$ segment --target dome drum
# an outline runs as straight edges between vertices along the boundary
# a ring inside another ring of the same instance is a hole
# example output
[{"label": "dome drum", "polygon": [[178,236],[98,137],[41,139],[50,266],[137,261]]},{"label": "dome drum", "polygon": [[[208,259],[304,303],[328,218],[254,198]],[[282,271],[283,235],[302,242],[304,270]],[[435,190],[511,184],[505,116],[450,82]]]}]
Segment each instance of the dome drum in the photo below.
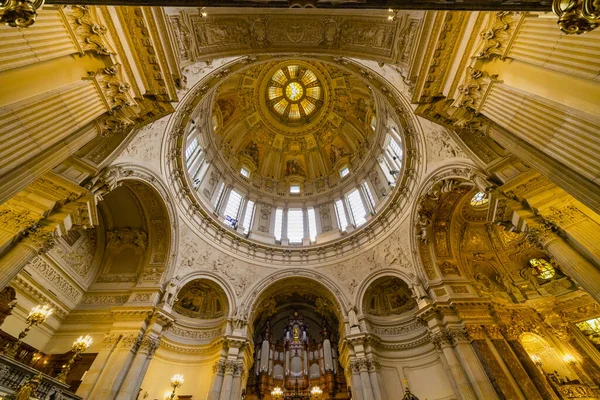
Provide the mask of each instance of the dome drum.
[{"label": "dome drum", "polygon": [[[196,116],[194,130],[187,135],[183,146],[185,154],[195,135],[206,145],[198,150],[202,161],[191,167],[187,157],[183,157],[194,190],[190,195],[191,202],[200,202],[201,213],[209,217],[211,226],[224,225],[227,238],[243,237],[260,252],[271,247],[278,254],[280,246],[287,246],[294,254],[304,248],[311,254],[319,248],[333,242],[347,243],[350,236],[361,235],[364,226],[379,227],[379,216],[388,213],[386,205],[397,196],[395,188],[407,184],[405,159],[412,164],[409,150],[415,145],[414,140],[405,138],[406,114],[398,115],[395,110],[405,107],[386,89],[385,93],[378,91],[380,81],[365,75],[354,65],[325,62],[313,58],[309,61],[293,57],[273,59],[266,57],[240,69],[233,67],[214,89],[207,91],[200,102],[195,102],[191,114]],[[311,121],[295,124],[283,124],[275,120],[272,110],[266,107],[267,89],[274,72],[289,66],[298,66],[314,72],[323,88],[323,105]]]}]

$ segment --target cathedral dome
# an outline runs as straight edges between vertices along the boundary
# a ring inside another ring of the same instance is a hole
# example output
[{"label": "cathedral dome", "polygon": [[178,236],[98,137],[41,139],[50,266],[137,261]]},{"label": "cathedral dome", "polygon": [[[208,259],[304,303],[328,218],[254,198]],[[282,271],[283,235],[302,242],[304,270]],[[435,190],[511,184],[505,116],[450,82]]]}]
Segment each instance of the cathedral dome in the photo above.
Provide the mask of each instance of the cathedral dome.
[{"label": "cathedral dome", "polygon": [[285,193],[288,186],[296,182],[303,194],[323,191],[328,181],[338,181],[343,174],[359,167],[375,139],[377,114],[375,101],[370,90],[365,83],[334,66],[312,61],[286,60],[259,64],[241,73],[235,74],[222,84],[214,102],[212,122],[215,140],[226,163],[235,171],[241,171],[250,182],[277,188],[277,193]]},{"label": "cathedral dome", "polygon": [[187,107],[183,164],[188,172],[191,196],[211,220],[217,219],[225,227],[246,238],[264,244],[306,246],[333,241],[367,225],[385,210],[396,187],[404,186],[405,161],[409,159],[411,142],[405,138],[406,114],[398,115],[398,110],[404,109],[394,95],[373,75],[361,68],[325,59],[294,56],[276,58],[264,56],[259,60],[236,60],[216,71],[197,85],[200,96]]}]

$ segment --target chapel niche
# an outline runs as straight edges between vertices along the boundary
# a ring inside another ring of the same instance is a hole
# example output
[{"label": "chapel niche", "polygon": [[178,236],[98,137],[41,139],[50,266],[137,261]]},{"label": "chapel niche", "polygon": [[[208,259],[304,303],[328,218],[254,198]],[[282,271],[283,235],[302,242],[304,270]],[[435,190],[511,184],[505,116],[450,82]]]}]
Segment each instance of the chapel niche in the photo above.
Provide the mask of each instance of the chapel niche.
[{"label": "chapel niche", "polygon": [[374,316],[386,316],[399,315],[411,310],[417,305],[408,286],[404,281],[396,277],[385,276],[377,279],[369,286],[364,296],[363,303],[363,313]]},{"label": "chapel niche", "polygon": [[185,284],[180,290],[177,295],[177,299],[174,306],[174,311],[184,316],[196,319],[217,319],[222,318],[228,315],[228,303],[226,295],[222,288],[214,282],[207,279],[196,279]]}]

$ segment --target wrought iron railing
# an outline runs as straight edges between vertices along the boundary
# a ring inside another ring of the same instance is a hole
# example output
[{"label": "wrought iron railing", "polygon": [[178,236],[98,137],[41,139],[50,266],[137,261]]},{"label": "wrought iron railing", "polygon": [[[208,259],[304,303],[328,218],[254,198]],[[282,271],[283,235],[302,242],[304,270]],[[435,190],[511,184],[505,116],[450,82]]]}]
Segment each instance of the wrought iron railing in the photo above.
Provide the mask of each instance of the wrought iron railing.
[{"label": "wrought iron railing", "polygon": [[0,354],[0,394],[11,394],[18,390],[25,383],[35,376],[41,374],[42,380],[38,388],[35,397],[39,399],[45,399],[52,398],[56,400],[81,400],[81,398],[70,391],[69,385],[56,379],[20,362]]}]

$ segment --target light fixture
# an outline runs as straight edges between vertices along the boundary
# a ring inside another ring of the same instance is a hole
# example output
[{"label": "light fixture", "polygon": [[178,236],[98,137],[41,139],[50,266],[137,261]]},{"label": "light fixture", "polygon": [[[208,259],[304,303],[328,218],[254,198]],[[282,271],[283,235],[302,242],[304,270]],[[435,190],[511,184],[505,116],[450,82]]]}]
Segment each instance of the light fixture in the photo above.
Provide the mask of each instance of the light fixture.
[{"label": "light fixture", "polygon": [[184,382],[184,378],[182,374],[177,374],[172,377],[170,382],[171,386],[173,389],[171,393],[170,398],[171,400],[175,398],[176,389],[180,387]]},{"label": "light fixture", "polygon": [[566,354],[565,356],[564,354],[563,361],[566,363],[570,365],[572,365],[576,364],[577,360],[570,354]]},{"label": "light fixture", "polygon": [[397,15],[399,11],[399,10],[390,9],[387,11],[391,14],[388,16],[388,20],[392,21],[396,21],[397,19]]},{"label": "light fixture", "polygon": [[283,399],[283,392],[281,388],[279,387],[275,387],[271,392],[271,397],[274,399],[278,400]]},{"label": "light fixture", "polygon": [[42,323],[53,313],[53,309],[46,305],[42,306],[38,305],[31,310],[26,320],[28,326],[20,333],[16,342],[11,343],[7,344],[4,350],[4,354],[10,358],[14,358],[19,348],[22,341],[28,334],[32,326],[36,326]]},{"label": "light fixture", "polygon": [[71,368],[75,361],[75,359],[91,345],[93,340],[88,334],[84,337],[80,336],[73,344],[72,347],[73,355],[69,361],[63,368],[62,372],[57,376],[57,380],[62,382],[66,382],[67,376]]},{"label": "light fixture", "polygon": [[322,391],[319,386],[316,386],[312,387],[310,394],[311,395],[311,399],[321,399]]},{"label": "light fixture", "polygon": [[541,368],[542,366],[542,361],[540,357],[536,355],[531,355],[531,359],[537,366]]},{"label": "light fixture", "polygon": [[199,14],[201,18],[203,18],[207,17],[207,12],[205,11],[205,7],[200,7],[202,8],[198,8]]}]

